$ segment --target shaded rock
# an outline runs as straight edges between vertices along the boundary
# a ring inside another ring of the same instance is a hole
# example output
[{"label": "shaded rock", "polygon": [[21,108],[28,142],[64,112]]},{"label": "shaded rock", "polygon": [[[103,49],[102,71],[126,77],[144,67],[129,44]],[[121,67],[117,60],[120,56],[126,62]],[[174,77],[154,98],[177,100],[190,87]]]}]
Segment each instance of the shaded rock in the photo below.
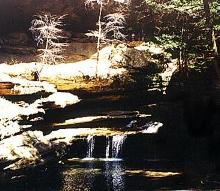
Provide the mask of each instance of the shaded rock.
[{"label": "shaded rock", "polygon": [[130,47],[129,44],[119,44],[115,46],[112,50],[110,57],[112,62],[117,66],[118,65],[127,68],[136,70],[138,69],[142,69],[147,68],[149,64],[154,63],[158,65],[158,67],[162,66],[169,60],[171,55],[168,55],[163,48],[154,44],[147,43],[141,42],[143,43],[139,43],[133,47]]},{"label": "shaded rock", "polygon": [[[77,61],[89,59],[91,56],[95,54],[97,49],[96,48],[96,43],[89,43],[88,41],[83,43],[81,42],[76,41],[76,39],[72,39],[75,41],[71,43],[68,43],[68,47],[65,51],[64,53],[65,61],[70,63],[73,62],[77,62]],[[85,34],[81,34],[84,38],[86,37]],[[81,40],[82,42],[82,39]]]},{"label": "shaded rock", "polygon": [[118,68],[122,67],[122,68],[126,69],[127,73],[122,77],[121,76],[117,79],[113,79],[113,85],[125,86],[127,88],[143,89],[143,87],[149,91],[154,91],[165,92],[166,88],[173,73],[176,69],[176,60],[172,60],[171,54],[167,53],[162,47],[152,42],[146,42],[148,43],[137,41],[139,42],[134,41],[131,47],[130,43],[124,44],[119,44],[114,47],[111,52],[110,59],[112,63],[112,67]]},{"label": "shaded rock", "polygon": [[[81,31],[86,31],[96,26],[98,11],[98,6],[94,6],[94,9],[90,9],[85,6],[85,0],[79,0],[75,1],[69,0],[60,0],[58,1],[50,0],[44,1],[46,0],[24,0],[22,1],[8,0],[6,1],[0,1],[0,17],[5,19],[0,19],[0,25],[2,26],[0,30],[0,34],[7,34],[13,31],[27,31],[30,26],[30,23],[34,15],[36,15],[40,13],[49,12],[56,15],[67,15],[65,21],[67,29],[78,32]],[[106,13],[113,11],[118,4],[112,6],[115,2],[112,0],[109,4],[104,7]]]},{"label": "shaded rock", "polygon": [[28,46],[32,41],[32,40],[28,34],[23,32],[14,32],[16,33],[11,33],[6,36],[2,38],[1,39],[1,46],[5,47],[5,49],[8,45],[10,47],[11,45],[11,48],[15,46]]},{"label": "shaded rock", "polygon": [[19,47],[12,46],[2,45],[1,47],[1,51],[6,52],[4,53],[15,54],[23,55],[27,54],[27,55],[36,53],[36,49],[31,47],[25,47],[17,46]]}]

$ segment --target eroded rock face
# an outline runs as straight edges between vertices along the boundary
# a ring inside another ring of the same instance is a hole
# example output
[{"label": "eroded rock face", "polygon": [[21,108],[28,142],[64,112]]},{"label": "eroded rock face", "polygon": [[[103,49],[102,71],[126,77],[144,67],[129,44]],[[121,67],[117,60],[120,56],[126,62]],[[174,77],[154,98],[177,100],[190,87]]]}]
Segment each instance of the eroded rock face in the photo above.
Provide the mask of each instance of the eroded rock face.
[{"label": "eroded rock face", "polygon": [[6,1],[1,1],[0,6],[0,18],[4,18],[5,19],[1,19],[0,23],[1,27],[1,33],[4,33],[10,31],[16,31],[26,29],[28,29],[31,21],[32,17],[40,12],[50,12],[53,14],[70,14],[73,20],[73,18],[77,18],[75,9],[79,9],[80,6],[83,10],[82,1],[78,1],[62,0],[56,1],[58,0],[46,0],[48,1],[40,0],[26,0],[22,1],[12,0],[8,0]]},{"label": "eroded rock face", "polygon": [[[65,27],[67,31],[75,32],[79,33],[80,32],[84,32],[93,29],[96,25],[97,20],[99,11],[99,6],[95,5],[91,7],[92,6],[85,5],[86,0],[25,0],[6,0],[0,2],[0,36],[4,36],[8,34],[16,31],[23,32],[28,32],[28,28],[30,27],[30,23],[34,15],[45,13],[50,13],[56,15],[67,15],[65,21]],[[116,0],[110,0],[107,5],[105,5],[103,12],[105,14],[115,11],[115,7],[117,7],[122,3],[126,3],[126,1]]]},{"label": "eroded rock face", "polygon": [[[71,31],[78,31],[76,32],[85,31],[94,27],[96,23],[97,19],[98,10],[96,6],[92,9],[85,6],[85,0],[46,0],[48,1],[42,0],[21,0],[23,1],[15,0],[9,0],[5,1],[0,1],[0,34],[7,34],[16,31],[26,31],[30,26],[30,22],[34,15],[44,12],[49,12],[56,15],[67,15],[66,19],[66,23],[65,27]],[[111,2],[105,11],[111,7]]]},{"label": "eroded rock face", "polygon": [[[148,43],[140,41],[135,41],[125,44],[119,44],[113,47],[111,52],[110,59],[112,63],[112,67],[121,67],[126,69],[127,73],[124,77],[124,85],[128,87],[128,86],[136,88],[138,85],[141,88],[145,87],[150,91],[160,91],[164,93],[167,87],[171,77],[173,73],[176,69],[177,60],[171,58],[171,54],[167,53],[162,47],[153,43],[148,42]],[[120,82],[122,78],[120,78],[119,81]]]},{"label": "eroded rock face", "polygon": [[[59,152],[74,139],[73,135],[69,141],[53,137],[51,141],[45,137],[42,131],[37,131],[33,126],[43,120],[48,110],[59,109],[72,105],[80,101],[78,97],[69,93],[61,92],[57,92],[54,86],[44,82],[29,81],[11,77],[3,73],[0,77],[2,82],[7,82],[13,84],[13,86],[8,85],[5,87],[17,87],[21,95],[24,96],[28,100],[32,99],[32,100],[29,104],[23,100],[14,103],[4,98],[0,98],[0,110],[5,112],[0,112],[0,171],[4,173],[9,171],[14,173],[23,169],[32,168],[37,166],[46,164],[49,160],[57,160],[59,157]],[[69,137],[68,134],[65,136]],[[35,94],[34,99],[33,94]],[[2,177],[1,172],[0,177]],[[51,156],[51,152],[53,156]]]}]

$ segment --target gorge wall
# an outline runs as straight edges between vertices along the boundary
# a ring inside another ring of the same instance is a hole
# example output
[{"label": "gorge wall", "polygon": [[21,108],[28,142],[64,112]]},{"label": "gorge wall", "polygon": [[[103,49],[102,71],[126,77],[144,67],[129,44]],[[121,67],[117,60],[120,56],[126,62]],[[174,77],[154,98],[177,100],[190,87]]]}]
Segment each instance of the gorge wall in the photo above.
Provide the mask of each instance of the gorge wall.
[{"label": "gorge wall", "polygon": [[[65,24],[66,29],[69,30],[79,32],[87,31],[89,29],[94,28],[95,24],[97,20],[98,12],[98,7],[94,6],[93,8],[85,6],[85,0],[46,0],[48,1],[42,0],[0,0],[0,35],[4,35],[16,31],[27,31],[30,26],[30,23],[34,15],[44,12],[49,12],[56,15],[62,15],[67,14]],[[105,10],[111,11],[111,8],[114,3],[114,6],[116,2],[111,1],[105,6]]]}]

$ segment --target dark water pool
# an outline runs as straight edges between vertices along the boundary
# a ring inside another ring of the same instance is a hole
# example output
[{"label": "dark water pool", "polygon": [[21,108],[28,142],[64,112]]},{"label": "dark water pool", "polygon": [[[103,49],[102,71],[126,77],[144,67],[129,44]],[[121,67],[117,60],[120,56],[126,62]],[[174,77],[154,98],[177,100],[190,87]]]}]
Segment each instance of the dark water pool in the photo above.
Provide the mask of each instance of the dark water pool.
[{"label": "dark water pool", "polygon": [[136,161],[110,160],[106,161],[102,159],[91,160],[73,159],[75,160],[66,164],[58,172],[48,172],[47,176],[39,177],[29,182],[25,181],[18,183],[20,184],[9,185],[7,187],[2,187],[1,190],[8,191],[91,191],[106,191],[149,190],[217,190],[220,186],[219,178],[216,173],[212,175],[211,171],[207,173],[207,169],[212,169],[211,165],[206,162],[201,162],[200,164],[192,163],[168,161],[164,160],[152,161],[148,160]]}]

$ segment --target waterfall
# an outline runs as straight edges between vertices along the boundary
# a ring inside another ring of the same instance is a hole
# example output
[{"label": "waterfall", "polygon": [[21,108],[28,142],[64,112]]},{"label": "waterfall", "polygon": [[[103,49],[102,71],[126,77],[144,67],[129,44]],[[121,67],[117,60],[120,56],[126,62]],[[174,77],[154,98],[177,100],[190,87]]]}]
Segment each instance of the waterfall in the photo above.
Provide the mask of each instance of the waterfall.
[{"label": "waterfall", "polygon": [[107,136],[106,139],[106,158],[109,158],[110,156],[110,137]]},{"label": "waterfall", "polygon": [[87,139],[88,149],[87,150],[87,154],[86,158],[92,158],[93,157],[93,153],[95,142],[95,140],[93,136],[88,136]]},{"label": "waterfall", "polygon": [[[105,157],[107,159],[117,159],[122,148],[122,146],[126,138],[126,135],[117,135],[110,137],[111,136],[106,136],[106,140]],[[87,137],[87,152],[85,160],[86,159],[93,159],[93,153],[95,145],[95,137],[90,135],[90,136]]]},{"label": "waterfall", "polygon": [[118,158],[119,153],[126,138],[126,136],[124,135],[116,135],[112,137],[112,158]]}]

